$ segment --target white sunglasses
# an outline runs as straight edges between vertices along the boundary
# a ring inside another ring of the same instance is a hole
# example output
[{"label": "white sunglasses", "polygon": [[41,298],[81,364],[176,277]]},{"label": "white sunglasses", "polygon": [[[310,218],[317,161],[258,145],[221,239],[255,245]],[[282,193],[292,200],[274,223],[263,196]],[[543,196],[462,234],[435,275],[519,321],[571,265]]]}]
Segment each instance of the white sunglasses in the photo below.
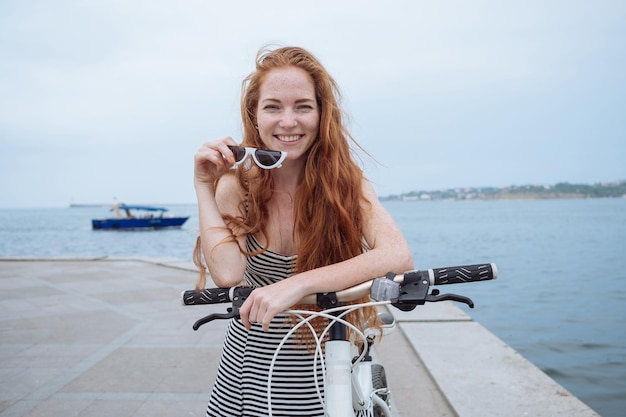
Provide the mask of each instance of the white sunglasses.
[{"label": "white sunglasses", "polygon": [[279,168],[287,155],[287,152],[281,151],[269,150],[246,147],[227,145],[234,155],[235,161],[234,167],[240,164],[247,159],[248,156],[252,156],[253,160],[260,168],[267,169]]}]

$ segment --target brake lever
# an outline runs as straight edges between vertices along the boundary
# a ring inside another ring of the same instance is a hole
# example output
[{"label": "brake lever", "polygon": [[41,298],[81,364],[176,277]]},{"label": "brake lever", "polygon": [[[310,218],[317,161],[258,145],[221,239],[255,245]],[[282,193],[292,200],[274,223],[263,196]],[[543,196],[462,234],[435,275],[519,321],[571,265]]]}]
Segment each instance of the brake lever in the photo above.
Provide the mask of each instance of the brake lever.
[{"label": "brake lever", "polygon": [[472,300],[468,297],[463,296],[455,294],[447,293],[449,294],[443,294],[439,295],[439,290],[433,290],[432,293],[426,296],[425,301],[429,302],[450,301],[454,301],[463,303],[467,304],[470,308],[474,308],[474,304]]},{"label": "brake lever", "polygon": [[239,308],[234,309],[229,307],[227,310],[227,313],[213,313],[199,319],[194,323],[193,328],[196,331],[203,325],[208,323],[214,320],[221,319],[226,319],[239,318]]},{"label": "brake lever", "polygon": [[233,294],[232,307],[227,307],[227,313],[213,313],[206,316],[196,321],[193,326],[193,330],[198,330],[199,327],[214,320],[221,319],[225,319],[240,318],[239,310],[250,294],[253,290],[253,288],[247,287],[235,287]]}]

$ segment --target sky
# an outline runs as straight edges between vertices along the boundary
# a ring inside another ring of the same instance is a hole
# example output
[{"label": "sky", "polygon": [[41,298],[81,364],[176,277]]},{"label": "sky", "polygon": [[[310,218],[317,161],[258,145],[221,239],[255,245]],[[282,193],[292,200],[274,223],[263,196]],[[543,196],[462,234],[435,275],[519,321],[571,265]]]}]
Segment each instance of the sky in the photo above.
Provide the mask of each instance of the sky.
[{"label": "sky", "polygon": [[603,0],[506,1],[494,0],[314,1],[106,0],[4,0],[0,2],[0,208],[65,207],[71,204],[107,204],[116,199],[131,204],[195,204],[193,185],[193,155],[202,143],[228,136],[241,139],[239,104],[242,79],[253,70],[256,51],[269,44],[302,46],[316,55],[340,86],[351,133],[368,154],[361,156],[364,171],[381,197],[418,190],[534,184],[613,182],[626,179],[626,2]]}]

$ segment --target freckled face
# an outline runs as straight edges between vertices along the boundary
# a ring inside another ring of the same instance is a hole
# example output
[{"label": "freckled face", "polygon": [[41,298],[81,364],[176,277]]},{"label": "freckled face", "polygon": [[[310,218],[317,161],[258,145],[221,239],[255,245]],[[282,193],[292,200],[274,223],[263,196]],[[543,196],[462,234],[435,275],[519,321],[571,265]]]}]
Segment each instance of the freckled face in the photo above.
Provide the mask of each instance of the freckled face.
[{"label": "freckled face", "polygon": [[305,155],[318,134],[320,118],[313,81],[307,72],[299,68],[291,66],[272,70],[268,72],[260,88],[260,94],[257,112],[257,124],[261,139],[269,149],[288,151],[287,161],[298,159]]}]

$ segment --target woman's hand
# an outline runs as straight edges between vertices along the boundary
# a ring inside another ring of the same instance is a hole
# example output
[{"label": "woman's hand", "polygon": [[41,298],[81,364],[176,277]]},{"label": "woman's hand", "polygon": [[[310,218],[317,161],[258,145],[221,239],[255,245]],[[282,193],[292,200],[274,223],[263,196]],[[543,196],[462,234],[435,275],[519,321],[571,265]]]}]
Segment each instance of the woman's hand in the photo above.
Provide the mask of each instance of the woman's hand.
[{"label": "woman's hand", "polygon": [[194,183],[197,184],[213,186],[214,182],[221,176],[226,173],[235,162],[233,154],[227,145],[238,145],[231,137],[226,137],[220,140],[206,143],[201,146],[194,156]]},{"label": "woman's hand", "polygon": [[271,320],[278,314],[290,308],[302,300],[306,295],[296,277],[294,276],[265,287],[255,288],[239,310],[240,317],[245,327],[250,330],[252,322],[263,325],[263,331],[268,331]]}]

